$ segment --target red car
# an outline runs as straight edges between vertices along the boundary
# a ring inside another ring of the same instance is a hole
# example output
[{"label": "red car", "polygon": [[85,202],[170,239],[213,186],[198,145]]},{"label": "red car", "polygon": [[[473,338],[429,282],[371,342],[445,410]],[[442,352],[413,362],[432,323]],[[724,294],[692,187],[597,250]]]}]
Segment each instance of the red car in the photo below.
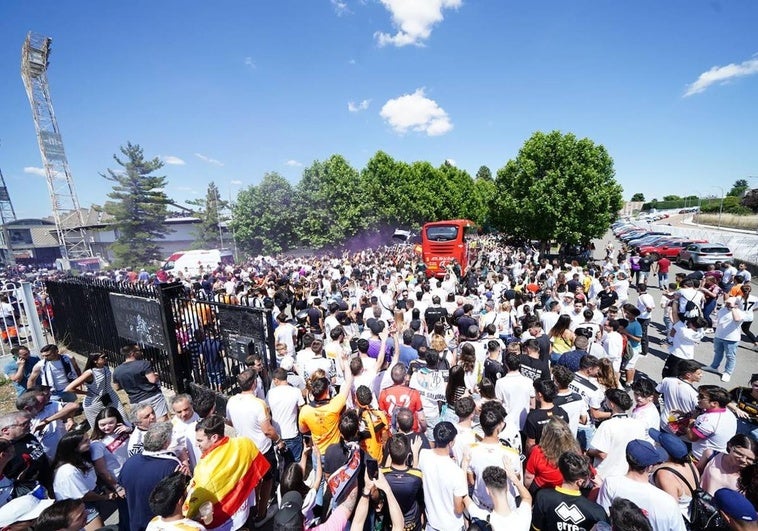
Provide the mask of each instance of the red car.
[{"label": "red car", "polygon": [[707,240],[681,240],[679,241],[671,241],[660,245],[644,246],[640,247],[639,252],[640,256],[644,256],[649,255],[652,260],[656,260],[662,256],[664,256],[675,261],[681,250],[694,243],[708,243]]}]

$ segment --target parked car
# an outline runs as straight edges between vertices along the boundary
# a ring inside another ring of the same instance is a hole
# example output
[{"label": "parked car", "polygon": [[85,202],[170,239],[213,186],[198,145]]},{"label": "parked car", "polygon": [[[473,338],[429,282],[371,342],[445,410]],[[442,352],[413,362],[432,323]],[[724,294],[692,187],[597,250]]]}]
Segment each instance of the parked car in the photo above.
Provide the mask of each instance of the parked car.
[{"label": "parked car", "polygon": [[649,255],[652,260],[657,260],[661,257],[664,256],[672,260],[677,260],[680,253],[683,249],[695,243],[708,243],[707,240],[673,240],[662,243],[658,243],[654,245],[642,246],[638,249],[641,256]]},{"label": "parked car", "polygon": [[686,263],[691,269],[721,262],[731,262],[733,259],[733,253],[728,247],[722,244],[714,243],[695,243],[681,250],[677,258],[677,262],[682,263]]}]

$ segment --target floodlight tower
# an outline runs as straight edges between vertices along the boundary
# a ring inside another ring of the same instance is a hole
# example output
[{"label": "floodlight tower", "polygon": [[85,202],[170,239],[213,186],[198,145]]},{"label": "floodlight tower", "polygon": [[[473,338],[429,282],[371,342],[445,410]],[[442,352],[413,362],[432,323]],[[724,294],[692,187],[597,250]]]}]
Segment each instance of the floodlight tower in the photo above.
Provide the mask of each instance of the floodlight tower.
[{"label": "floodlight tower", "polygon": [[12,250],[12,245],[9,233],[6,224],[16,220],[16,215],[6,185],[3,175],[0,169],[0,222],[2,225],[0,232],[0,248],[6,252],[6,263],[13,265],[15,264],[15,259]]},{"label": "floodlight tower", "polygon": [[64,149],[63,143],[55,117],[47,80],[47,72],[52,39],[29,32],[22,48],[22,61],[21,74],[32,110],[39,146],[47,180],[54,220],[63,258],[67,260],[94,256],[84,228],[84,223]]}]

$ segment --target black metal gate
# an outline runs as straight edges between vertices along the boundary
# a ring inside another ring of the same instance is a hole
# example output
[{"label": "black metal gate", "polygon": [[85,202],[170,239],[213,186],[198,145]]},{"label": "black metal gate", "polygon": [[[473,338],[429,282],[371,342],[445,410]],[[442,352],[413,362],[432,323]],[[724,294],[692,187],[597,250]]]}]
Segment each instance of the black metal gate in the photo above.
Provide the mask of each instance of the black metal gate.
[{"label": "black metal gate", "polygon": [[55,317],[59,341],[82,354],[98,351],[106,352],[114,365],[123,363],[120,347],[137,342],[142,348],[145,356],[152,364],[164,385],[177,392],[188,392],[202,388],[228,395],[236,392],[236,375],[244,369],[247,356],[253,354],[261,355],[263,367],[273,367],[274,358],[273,329],[270,310],[188,298],[181,283],[163,284],[156,286],[133,283],[120,283],[74,277],[45,283]]}]

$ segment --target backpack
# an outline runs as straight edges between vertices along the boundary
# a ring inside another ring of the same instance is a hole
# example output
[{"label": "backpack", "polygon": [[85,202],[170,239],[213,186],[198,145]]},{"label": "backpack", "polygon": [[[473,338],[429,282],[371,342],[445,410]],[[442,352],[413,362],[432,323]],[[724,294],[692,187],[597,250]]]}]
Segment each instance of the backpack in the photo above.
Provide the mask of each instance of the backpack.
[{"label": "backpack", "polygon": [[[690,491],[692,498],[689,508],[690,516],[689,522],[685,522],[688,529],[695,530],[703,530],[705,529],[716,530],[723,529],[725,530],[730,529],[713,503],[712,496],[701,488],[698,481],[694,490],[690,485],[683,475],[677,471],[669,467],[664,466],[657,469],[654,475],[660,470],[666,470],[680,478]],[[718,454],[715,451],[708,461]],[[688,463],[690,467],[694,468],[692,463]]]},{"label": "backpack", "polygon": [[488,513],[486,520],[481,519],[476,517],[471,517],[469,529],[473,528],[480,531],[492,531],[493,529],[490,523],[490,516]]},{"label": "backpack", "polygon": [[685,317],[696,317],[700,316],[701,312],[700,307],[691,300],[685,297],[686,302],[685,307],[685,311],[684,313]]}]

